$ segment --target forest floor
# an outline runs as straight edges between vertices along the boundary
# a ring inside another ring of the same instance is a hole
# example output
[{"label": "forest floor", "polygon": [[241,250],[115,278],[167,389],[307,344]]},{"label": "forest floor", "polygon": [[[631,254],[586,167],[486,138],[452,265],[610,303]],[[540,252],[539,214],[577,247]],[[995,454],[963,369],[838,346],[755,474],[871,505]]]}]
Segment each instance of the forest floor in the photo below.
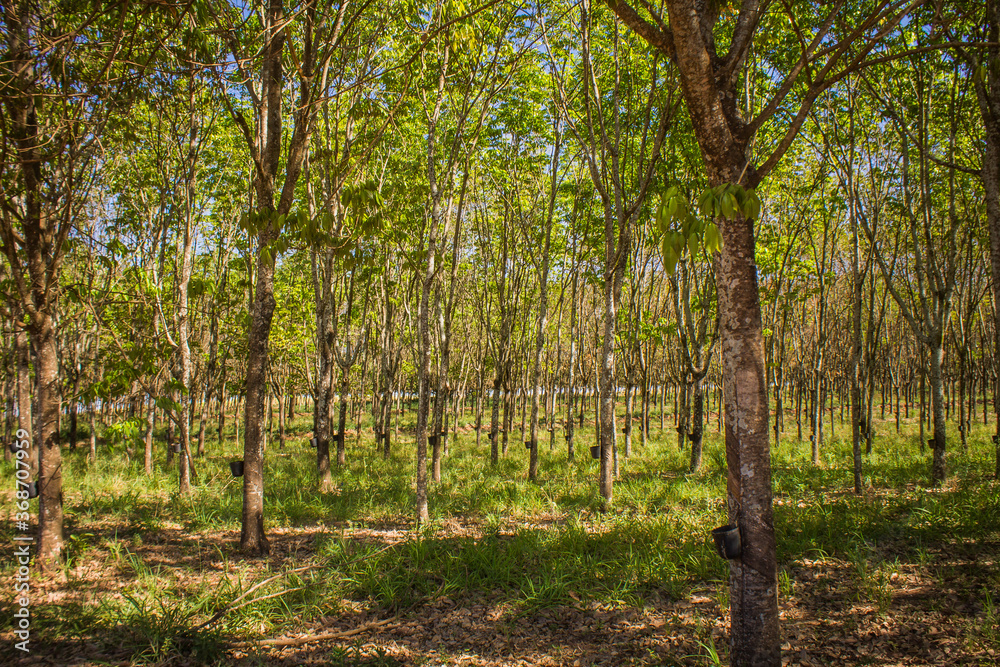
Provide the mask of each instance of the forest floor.
[{"label": "forest floor", "polygon": [[[725,563],[712,553],[706,530],[719,516],[720,473],[709,462],[701,475],[683,475],[675,452],[665,460],[637,455],[622,469],[615,506],[607,511],[577,487],[589,480],[585,461],[576,462],[582,473],[548,485],[516,481],[518,462],[477,482],[494,494],[472,501],[477,485],[459,478],[436,499],[441,510],[428,526],[415,531],[389,499],[397,493],[372,460],[352,488],[344,477],[319,511],[328,521],[314,522],[308,493],[302,509],[276,487],[276,517],[267,558],[243,558],[237,549],[238,490],[220,473],[209,478],[214,489],[191,501],[178,498],[167,475],[140,492],[102,472],[68,492],[67,566],[55,576],[31,578],[31,653],[15,652],[9,596],[4,596],[1,663],[23,665],[659,665],[727,664],[728,586]],[[845,471],[835,461],[816,468],[791,456],[775,462],[775,500],[783,665],[1000,665],[1000,484],[991,478],[988,450],[954,456],[954,474],[943,488],[930,488],[910,477],[915,469],[888,446],[883,460],[873,456],[864,497],[847,492]],[[3,578],[13,582],[13,568],[4,564]],[[407,503],[407,481],[398,503]]]}]

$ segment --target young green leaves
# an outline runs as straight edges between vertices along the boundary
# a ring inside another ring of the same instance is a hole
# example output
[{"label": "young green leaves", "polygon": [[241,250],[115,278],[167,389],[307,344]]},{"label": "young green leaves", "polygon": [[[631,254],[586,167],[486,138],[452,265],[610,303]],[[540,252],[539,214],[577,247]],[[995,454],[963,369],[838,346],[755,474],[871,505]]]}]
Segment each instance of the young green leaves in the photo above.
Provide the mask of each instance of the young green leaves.
[{"label": "young green leaves", "polygon": [[346,214],[338,225],[333,212],[323,211],[311,217],[305,207],[281,216],[276,211],[260,210],[243,213],[238,224],[251,236],[257,236],[269,223],[273,227],[274,241],[259,250],[266,261],[271,262],[294,246],[328,246],[346,252],[354,245],[356,235],[373,236],[382,229],[382,210],[384,202],[375,181],[367,181],[354,186],[343,186],[340,196],[340,202]]},{"label": "young green leaves", "polygon": [[239,226],[253,236],[257,236],[270,222],[274,231],[274,240],[267,246],[259,249],[266,262],[273,263],[276,257],[286,251],[294,242],[301,241],[318,245],[325,242],[333,243],[331,232],[334,220],[332,214],[324,212],[314,217],[309,215],[306,210],[301,208],[294,213],[280,214],[274,211],[260,210],[244,213],[239,220]]},{"label": "young green leaves", "polygon": [[719,218],[732,219],[742,216],[752,220],[758,217],[760,212],[760,200],[753,189],[748,190],[737,184],[725,184],[704,190],[697,203],[700,217],[693,213],[686,197],[674,185],[667,190],[655,214],[655,220],[661,236],[661,248],[665,268],[669,274],[674,274],[678,262],[687,251],[693,258],[701,248],[709,254],[721,251],[723,242],[718,227],[712,221]]},{"label": "young green leaves", "polygon": [[[672,186],[665,194],[655,214],[656,225],[661,235],[661,249],[663,256],[665,268],[670,275],[675,272],[677,263],[684,252],[685,248],[691,250],[688,239],[696,239],[695,234],[701,232],[699,221],[690,210],[686,198],[680,195],[676,186]],[[695,240],[692,253],[697,250],[697,241]],[[675,228],[679,221],[680,231]]]}]

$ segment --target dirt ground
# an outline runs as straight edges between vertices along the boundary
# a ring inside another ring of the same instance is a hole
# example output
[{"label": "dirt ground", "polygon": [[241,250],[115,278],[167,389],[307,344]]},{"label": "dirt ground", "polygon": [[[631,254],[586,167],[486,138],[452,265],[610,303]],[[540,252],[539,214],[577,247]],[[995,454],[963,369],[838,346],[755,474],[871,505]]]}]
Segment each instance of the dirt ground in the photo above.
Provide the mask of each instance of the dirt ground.
[{"label": "dirt ground", "polygon": [[[225,663],[236,665],[471,665],[487,667],[515,665],[712,665],[711,646],[717,647],[725,665],[729,613],[718,606],[726,593],[720,588],[695,588],[685,600],[652,599],[642,608],[615,608],[585,601],[522,615],[498,591],[458,603],[444,595],[396,616],[345,601],[341,613],[299,625],[293,633],[279,637],[260,637],[264,644],[228,643]],[[781,623],[783,665],[872,665],[899,666],[998,665],[996,615],[983,607],[980,582],[996,580],[998,544],[950,543],[928,553],[929,564],[900,563],[879,578],[861,579],[850,563],[836,560],[796,561],[782,571]],[[108,634],[81,627],[74,637],[54,637],[43,627],[34,627],[30,654],[13,650],[14,637],[8,626],[0,634],[6,650],[0,653],[0,665],[130,665],[131,650],[119,644]],[[173,570],[179,578],[191,571],[202,571],[206,586],[233,566],[230,553],[214,545],[235,543],[235,535],[204,535],[192,549],[190,535],[164,528],[134,549],[149,566]],[[117,595],[128,582],[109,563],[107,553],[95,548],[80,559],[67,581],[33,580],[33,604],[62,607],[92,604],[101,596]],[[289,529],[272,533],[271,572],[294,566],[309,553],[316,531]],[[388,543],[405,538],[405,530],[357,531],[355,537]],[[199,665],[194,657],[174,653],[154,664]],[[113,527],[96,528],[95,540]],[[891,544],[880,556],[891,557]]]}]

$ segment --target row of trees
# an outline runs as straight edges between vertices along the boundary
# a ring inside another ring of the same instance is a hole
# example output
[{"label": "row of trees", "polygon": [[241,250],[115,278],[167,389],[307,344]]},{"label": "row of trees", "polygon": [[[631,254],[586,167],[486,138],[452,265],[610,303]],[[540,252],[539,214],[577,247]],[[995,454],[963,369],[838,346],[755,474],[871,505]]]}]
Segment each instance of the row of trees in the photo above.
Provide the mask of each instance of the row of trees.
[{"label": "row of trees", "polygon": [[[825,410],[839,394],[849,401],[857,492],[876,393],[928,396],[935,482],[946,478],[946,386],[955,379],[962,442],[977,408],[996,395],[998,282],[989,278],[1000,270],[1000,10],[945,3],[843,3],[830,10],[754,2],[731,5],[670,0],[661,7],[580,3],[295,3],[271,0],[244,6],[208,1],[100,6],[25,1],[4,6],[2,210],[6,423],[32,433],[23,448],[39,486],[39,556],[51,566],[63,550],[60,412],[66,413],[72,447],[81,410],[90,422],[92,450],[98,412],[128,405],[131,429],[145,432],[145,463],[151,469],[154,416],[163,414],[179,445],[179,490],[189,491],[211,411],[222,434],[228,401],[237,398],[245,464],[241,546],[266,553],[264,445],[269,404],[277,406],[279,431],[303,390],[313,395],[318,484],[328,489],[332,459],[344,463],[348,407],[368,400],[376,439],[390,453],[395,394],[416,393],[416,517],[428,518],[427,485],[440,477],[458,398],[472,395],[495,462],[507,447],[516,390],[527,396],[528,477],[537,477],[541,430],[562,421],[571,456],[583,386],[596,392],[601,494],[611,504],[619,450],[616,404],[625,400],[624,456],[631,450],[633,418],[645,443],[651,405],[669,384],[677,389],[679,438],[691,440],[692,468],[699,466],[707,383],[723,388],[730,521],[741,528],[745,553],[732,563],[732,654],[737,662],[772,664],[778,659],[775,548],[771,513],[769,400],[777,404],[776,441],[789,403],[807,412],[815,461],[819,460]],[[569,392],[557,417],[556,389]]]}]

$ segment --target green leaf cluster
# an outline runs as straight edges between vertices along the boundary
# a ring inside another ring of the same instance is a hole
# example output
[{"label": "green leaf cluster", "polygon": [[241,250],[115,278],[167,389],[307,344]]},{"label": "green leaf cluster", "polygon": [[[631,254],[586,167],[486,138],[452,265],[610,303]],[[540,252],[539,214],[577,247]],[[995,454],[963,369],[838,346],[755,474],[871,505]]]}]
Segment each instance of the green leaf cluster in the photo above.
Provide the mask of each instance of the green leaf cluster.
[{"label": "green leaf cluster", "polygon": [[711,188],[707,188],[699,198],[699,209],[704,217],[734,219],[740,215],[752,221],[759,217],[761,206],[760,201],[754,189],[746,189],[737,184],[728,183]]},{"label": "green leaf cluster", "polygon": [[698,216],[693,212],[686,196],[675,186],[670,187],[664,194],[654,216],[656,227],[660,235],[660,243],[666,271],[671,275],[675,272],[678,261],[688,252],[693,259],[702,248],[708,255],[721,251],[723,241],[717,225],[711,221],[719,218],[732,219],[742,216],[751,220],[759,218],[761,203],[754,189],[746,189],[737,184],[728,183],[705,189],[698,198]]},{"label": "green leaf cluster", "polygon": [[333,231],[335,219],[331,212],[327,211],[311,216],[306,209],[301,208],[294,212],[280,215],[276,211],[264,209],[245,213],[240,217],[239,226],[253,236],[259,235],[270,224],[274,232],[274,240],[259,249],[265,261],[272,262],[280,255],[286,252],[295,245],[306,245],[314,247],[336,245],[337,238]]}]

